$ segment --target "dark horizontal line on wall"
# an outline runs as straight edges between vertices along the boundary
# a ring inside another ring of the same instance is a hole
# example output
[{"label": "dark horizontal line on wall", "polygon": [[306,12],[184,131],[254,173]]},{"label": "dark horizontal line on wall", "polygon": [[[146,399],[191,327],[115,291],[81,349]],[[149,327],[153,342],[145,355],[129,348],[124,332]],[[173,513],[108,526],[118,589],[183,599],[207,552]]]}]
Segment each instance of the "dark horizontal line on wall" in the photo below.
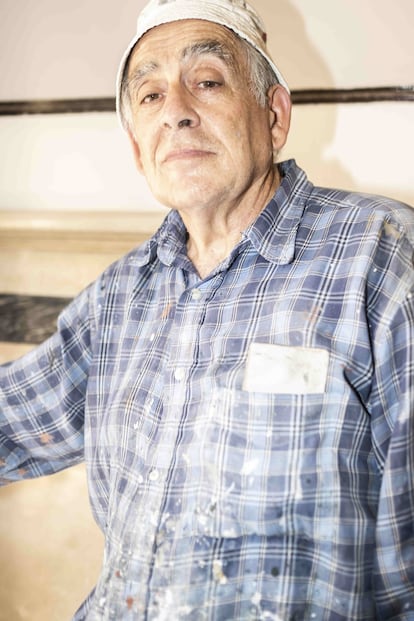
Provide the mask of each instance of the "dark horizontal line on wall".
[{"label": "dark horizontal line on wall", "polygon": [[[348,103],[365,103],[387,101],[414,101],[414,86],[384,87],[349,89],[315,89],[293,90],[291,94],[293,103],[297,105],[313,104]],[[30,114],[52,114],[98,112],[115,112],[115,98],[111,97],[98,98],[51,100],[1,101],[0,102],[0,116]]]},{"label": "dark horizontal line on wall", "polygon": [[370,88],[348,89],[332,89],[300,90],[292,92],[292,99],[293,103],[298,104],[355,103],[368,103],[386,101],[414,101],[414,85],[402,87],[382,87]]},{"label": "dark horizontal line on wall", "polygon": [[115,98],[106,98],[71,99],[53,100],[36,100],[14,101],[0,101],[0,116],[30,114],[51,114],[74,113],[101,112],[115,112]]},{"label": "dark horizontal line on wall", "polygon": [[38,344],[42,342],[54,333],[56,329],[56,320],[62,309],[69,303],[70,299],[64,298],[7,294],[0,294],[0,341],[14,343]]}]

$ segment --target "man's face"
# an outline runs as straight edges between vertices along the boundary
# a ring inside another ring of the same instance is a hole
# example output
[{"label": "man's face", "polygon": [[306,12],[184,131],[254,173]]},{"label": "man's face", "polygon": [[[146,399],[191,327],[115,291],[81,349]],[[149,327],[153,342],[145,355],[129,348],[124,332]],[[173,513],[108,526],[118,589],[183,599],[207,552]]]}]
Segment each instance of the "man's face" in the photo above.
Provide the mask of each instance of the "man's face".
[{"label": "man's face", "polygon": [[169,207],[184,211],[235,205],[272,169],[273,159],[269,111],[259,106],[250,90],[245,54],[238,37],[224,27],[203,20],[186,20],[156,27],[143,37],[132,54],[128,72],[135,143],[134,147],[138,168],[145,176],[156,198]]}]

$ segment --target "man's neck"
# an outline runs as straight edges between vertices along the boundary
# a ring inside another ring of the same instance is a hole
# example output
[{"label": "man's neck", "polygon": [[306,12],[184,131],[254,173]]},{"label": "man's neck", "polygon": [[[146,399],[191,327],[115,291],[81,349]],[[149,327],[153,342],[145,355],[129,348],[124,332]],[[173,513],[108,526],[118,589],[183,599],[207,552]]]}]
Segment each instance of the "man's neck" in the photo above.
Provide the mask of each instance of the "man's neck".
[{"label": "man's neck", "polygon": [[187,251],[188,257],[192,262],[201,278],[205,277],[209,274],[226,258],[241,239],[243,231],[235,230],[219,237],[218,236],[205,244],[205,240],[199,239],[197,243],[194,236],[190,236],[187,245]]},{"label": "man's neck", "polygon": [[188,231],[187,254],[202,279],[210,273],[230,254],[233,249],[241,240],[243,232],[251,225],[269,201],[280,183],[279,172],[275,166],[274,174],[263,183],[255,192],[251,192],[248,197],[241,200],[239,204],[230,206],[220,206],[220,208],[195,210],[190,214],[180,213]]}]

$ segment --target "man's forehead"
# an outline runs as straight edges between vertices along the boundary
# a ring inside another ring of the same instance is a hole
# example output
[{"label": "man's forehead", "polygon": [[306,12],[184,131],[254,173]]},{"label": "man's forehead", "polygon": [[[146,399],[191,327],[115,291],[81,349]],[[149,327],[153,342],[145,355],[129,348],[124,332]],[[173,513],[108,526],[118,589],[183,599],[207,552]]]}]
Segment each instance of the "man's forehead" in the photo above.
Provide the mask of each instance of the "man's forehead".
[{"label": "man's forehead", "polygon": [[168,50],[185,60],[193,54],[214,54],[229,62],[240,52],[240,39],[234,32],[223,26],[204,20],[181,20],[179,21],[157,26],[146,33],[136,44],[131,54],[130,64],[142,62],[156,63],[163,51]]}]

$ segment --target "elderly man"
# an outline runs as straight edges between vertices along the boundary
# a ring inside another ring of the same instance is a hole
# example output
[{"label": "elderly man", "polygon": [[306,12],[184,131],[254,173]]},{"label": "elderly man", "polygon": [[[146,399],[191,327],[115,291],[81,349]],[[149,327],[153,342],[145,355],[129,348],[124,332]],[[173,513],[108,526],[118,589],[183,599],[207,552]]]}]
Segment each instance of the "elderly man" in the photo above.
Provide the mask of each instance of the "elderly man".
[{"label": "elderly man", "polygon": [[264,27],[254,10],[241,0],[152,0],[139,17],[137,33],[120,66],[117,106],[137,163],[157,198],[172,209],[158,232],[145,244],[109,268],[60,315],[57,334],[36,351],[1,370],[0,430],[3,479],[47,474],[86,459],[93,512],[106,537],[105,560],[97,587],[75,616],[75,620],[275,620],[414,620],[414,567],[413,284],[414,215],[408,207],[387,199],[314,187],[293,161],[273,164],[289,130],[290,99],[286,83],[266,51]]}]

